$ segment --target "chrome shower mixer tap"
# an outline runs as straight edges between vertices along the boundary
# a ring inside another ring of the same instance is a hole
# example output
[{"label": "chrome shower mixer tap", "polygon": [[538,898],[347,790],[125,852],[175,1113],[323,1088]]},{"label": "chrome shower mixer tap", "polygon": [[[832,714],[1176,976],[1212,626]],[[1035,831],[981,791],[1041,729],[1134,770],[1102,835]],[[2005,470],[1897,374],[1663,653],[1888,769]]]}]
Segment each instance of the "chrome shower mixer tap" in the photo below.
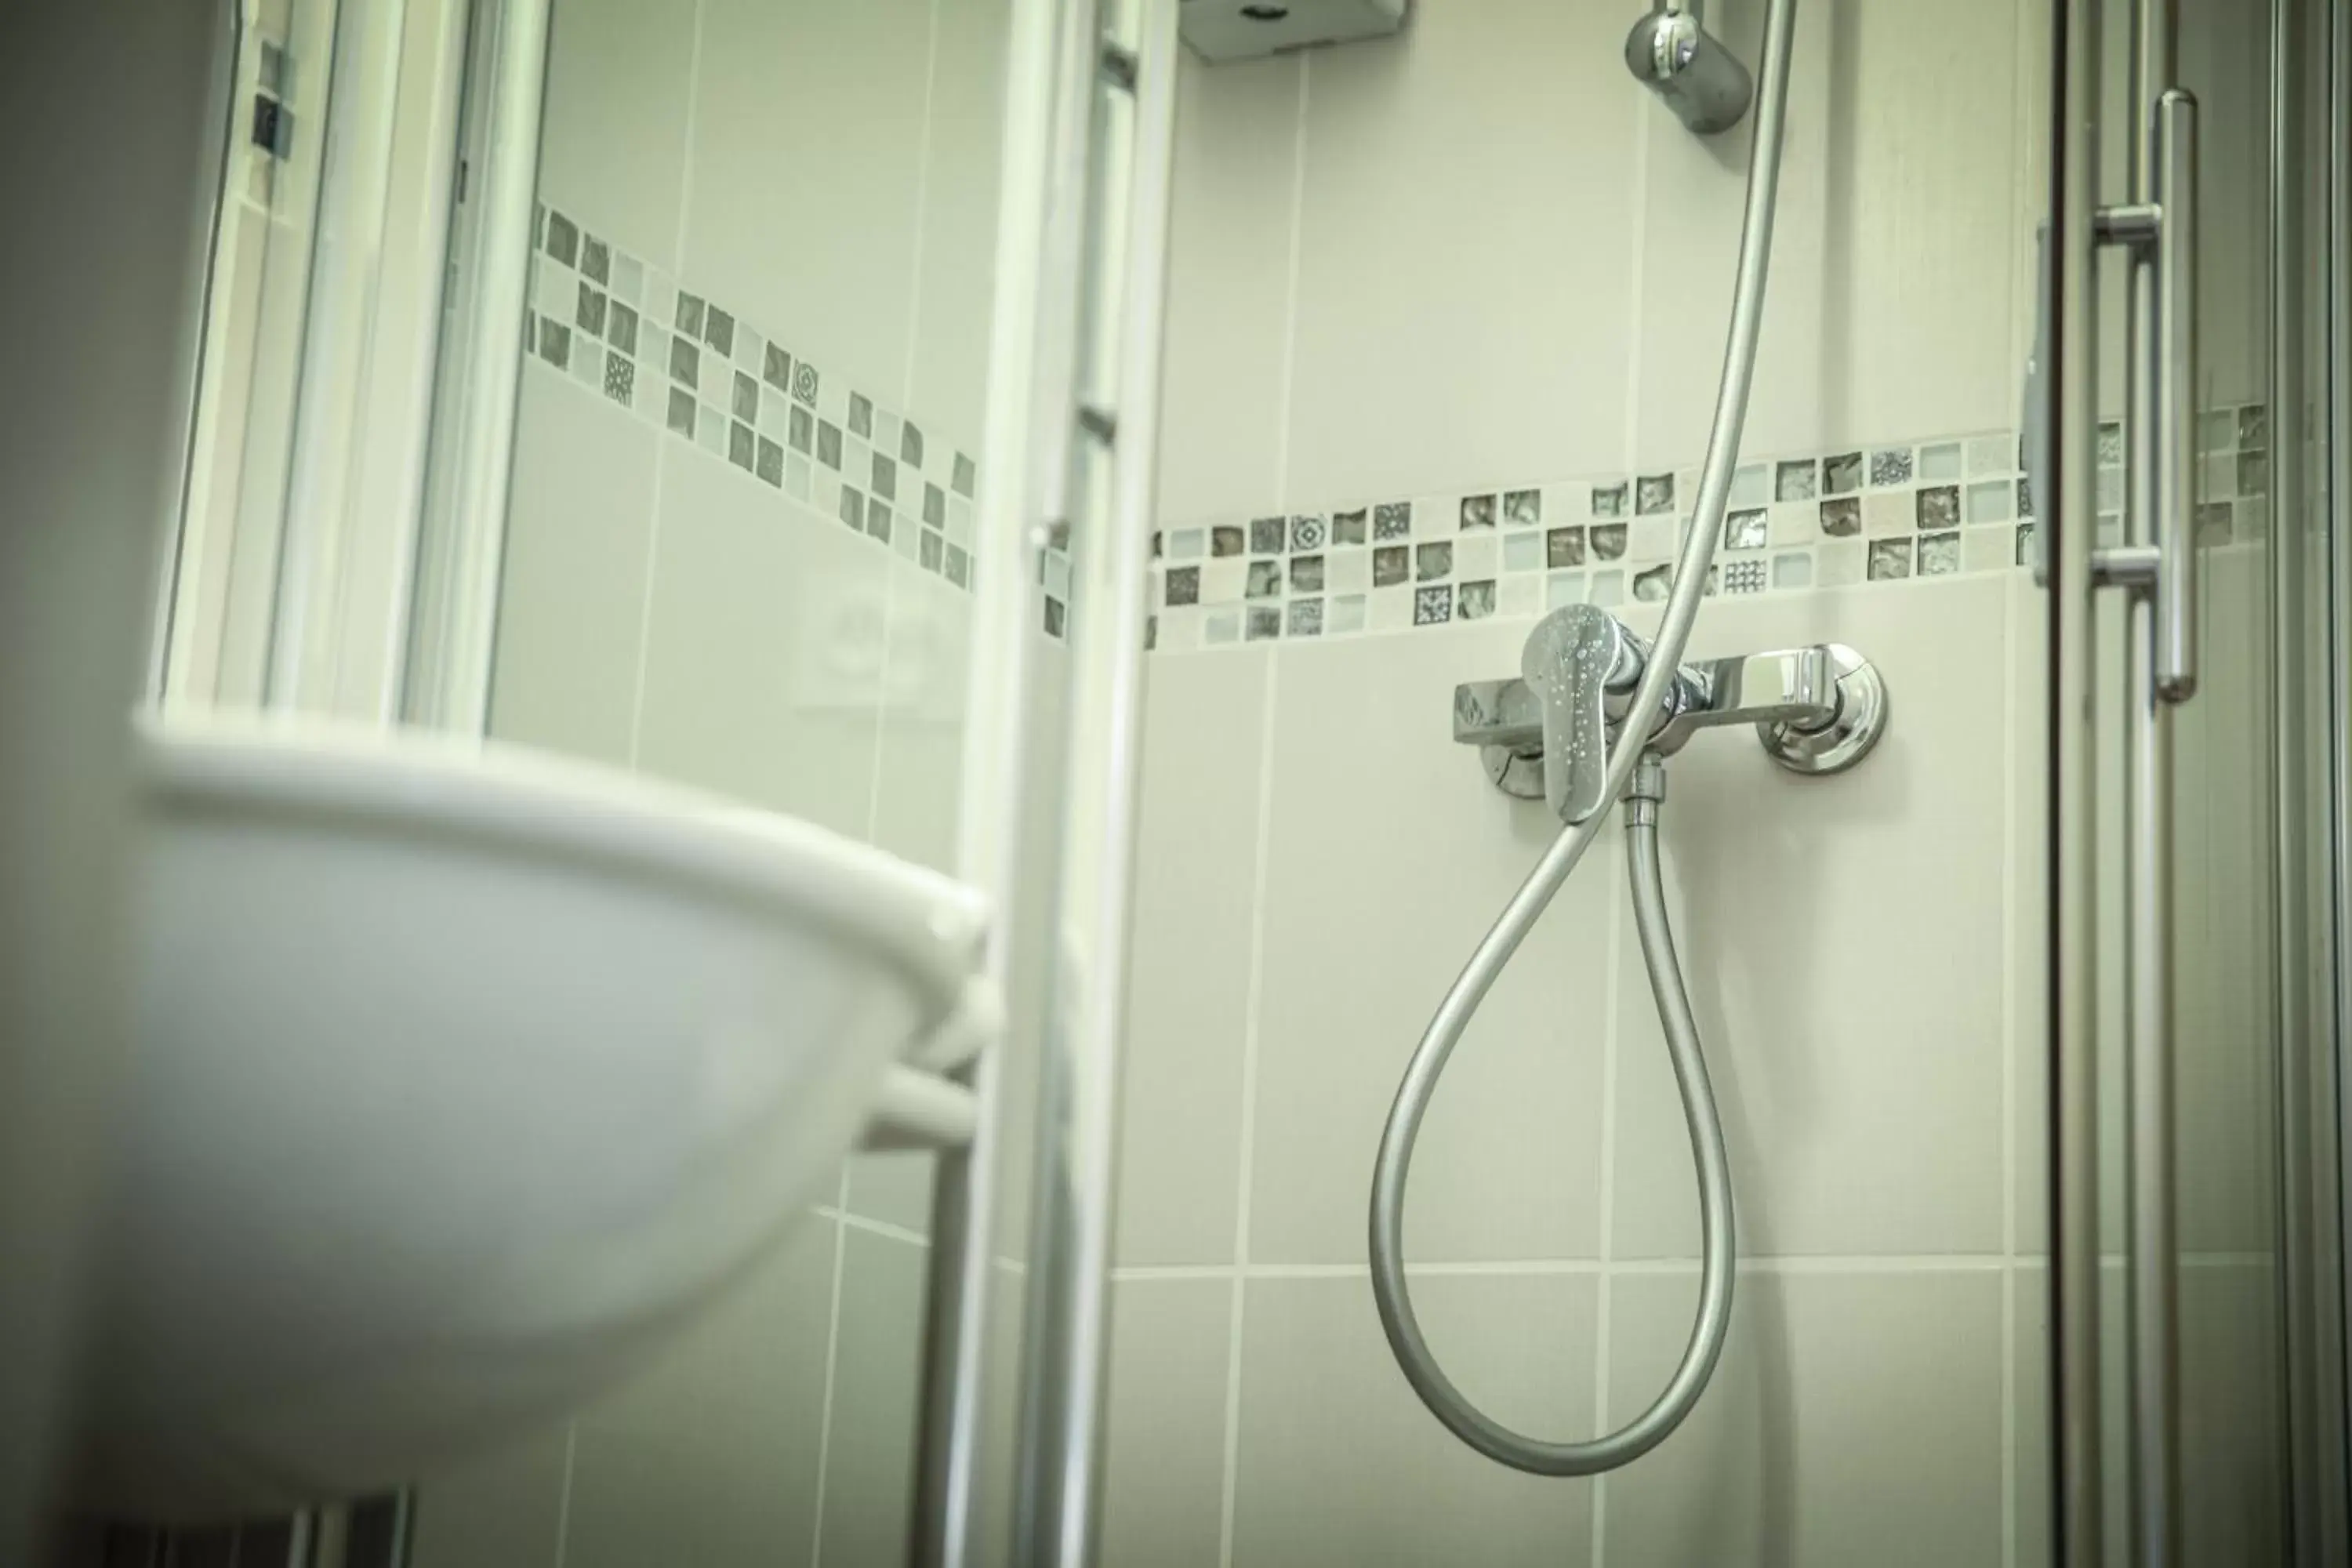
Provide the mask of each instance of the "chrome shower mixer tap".
[{"label": "chrome shower mixer tap", "polygon": [[[1604,807],[1605,759],[1632,717],[1629,709],[1650,657],[1651,646],[1604,609],[1571,605],[1539,620],[1524,647],[1520,679],[1465,683],[1454,689],[1454,741],[1478,746],[1492,782],[1515,797],[1545,799],[1564,822],[1576,824]],[[1812,774],[1840,772],[1861,760],[1883,734],[1889,712],[1886,689],[1875,668],[1849,647],[1827,644],[1681,664],[1658,711],[1647,719],[1647,749],[1664,757],[1678,751],[1698,729],[1752,723],[1768,754],[1791,772]]]}]

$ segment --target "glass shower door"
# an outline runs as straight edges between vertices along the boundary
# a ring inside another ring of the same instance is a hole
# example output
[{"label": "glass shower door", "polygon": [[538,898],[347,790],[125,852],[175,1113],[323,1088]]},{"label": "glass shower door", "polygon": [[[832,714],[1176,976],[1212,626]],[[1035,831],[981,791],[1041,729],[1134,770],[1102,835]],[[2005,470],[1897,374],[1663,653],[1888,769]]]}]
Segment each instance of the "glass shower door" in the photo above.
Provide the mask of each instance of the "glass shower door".
[{"label": "glass shower door", "polygon": [[2326,930],[2326,824],[2315,816],[2315,693],[2325,686],[2324,542],[2307,500],[2303,213],[2313,139],[2302,85],[2315,7],[2104,0],[2060,7],[2051,443],[2041,478],[2054,500],[2047,555],[2053,618],[2053,965],[2059,1529],[2063,1562],[2259,1564],[2323,1561],[2333,1420],[2319,1331],[2333,1152],[2324,1133],[2332,1014],[2312,982]]}]

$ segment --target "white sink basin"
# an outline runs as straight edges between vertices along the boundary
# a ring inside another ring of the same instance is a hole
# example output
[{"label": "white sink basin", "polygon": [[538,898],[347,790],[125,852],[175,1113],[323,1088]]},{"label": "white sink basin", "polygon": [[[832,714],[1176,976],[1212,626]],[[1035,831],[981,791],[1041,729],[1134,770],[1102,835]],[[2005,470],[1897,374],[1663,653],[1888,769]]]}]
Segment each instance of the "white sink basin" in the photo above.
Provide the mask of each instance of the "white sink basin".
[{"label": "white sink basin", "polygon": [[974,974],[985,913],[967,889],[824,831],[584,766],[422,737],[174,721],[144,725],[134,1047],[118,1118],[124,1140],[96,1290],[87,1494],[111,1508],[163,1519],[255,1511],[398,1483],[434,1461],[562,1411],[629,1366],[747,1268],[806,1211],[891,1084],[894,1100],[974,1046],[994,1017]]}]

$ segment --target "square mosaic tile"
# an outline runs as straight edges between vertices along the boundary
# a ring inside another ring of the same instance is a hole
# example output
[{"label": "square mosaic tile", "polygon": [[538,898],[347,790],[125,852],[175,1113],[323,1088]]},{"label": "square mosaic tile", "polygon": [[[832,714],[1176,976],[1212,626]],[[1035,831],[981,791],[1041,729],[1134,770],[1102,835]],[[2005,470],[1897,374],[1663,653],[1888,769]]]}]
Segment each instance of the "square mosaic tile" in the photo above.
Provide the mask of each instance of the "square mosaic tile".
[{"label": "square mosaic tile", "polygon": [[1872,582],[1906,578],[1911,574],[1914,544],[1910,539],[1884,539],[1872,542],[1869,548],[1867,576]]}]

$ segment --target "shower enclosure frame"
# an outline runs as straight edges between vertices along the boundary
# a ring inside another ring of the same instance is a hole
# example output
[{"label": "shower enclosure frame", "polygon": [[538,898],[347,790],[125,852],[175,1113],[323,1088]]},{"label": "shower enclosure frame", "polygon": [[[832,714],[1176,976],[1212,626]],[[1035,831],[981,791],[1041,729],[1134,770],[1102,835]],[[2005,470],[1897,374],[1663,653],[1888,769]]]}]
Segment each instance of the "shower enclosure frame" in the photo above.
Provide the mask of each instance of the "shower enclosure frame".
[{"label": "shower enclosure frame", "polygon": [[[2044,329],[2033,427],[2047,434],[2034,466],[2052,645],[2049,1032],[2052,1049],[2053,1545],[2061,1563],[2179,1562],[2182,1546],[2172,1081],[2176,1000],[2171,889],[2171,711],[2194,682],[2196,550],[2189,540],[2194,321],[2195,106],[2172,88],[2179,0],[2131,0],[2126,125],[2102,124],[2100,0],[2061,0],[2053,8],[2049,221],[2040,278]],[[2339,1067],[2344,1019],[2352,1016],[2352,677],[2344,658],[2352,620],[2352,482],[2347,275],[2352,19],[2326,0],[2273,0],[2260,17],[2268,76],[2270,319],[2266,324],[2273,461],[2267,735],[2275,821],[2268,849],[2271,1020],[2277,1044],[2271,1194],[2281,1457],[2276,1514],[2291,1563],[2341,1563],[2347,1550],[2343,1216],[2352,1201],[2340,1156],[2351,1115]],[[2096,809],[2101,798],[2091,713],[2116,677],[2096,660],[2094,599],[2103,590],[2131,595],[2125,678],[2125,906],[2126,1176],[2130,1290],[2123,1323],[2101,1321],[2097,884]],[[2128,498],[2120,545],[2095,540],[2098,255],[2126,243],[2132,277],[2126,377]],[[2101,1341],[2120,1335],[2130,1371],[2125,1430],[2101,1430]],[[2100,134],[2131,137],[2133,180],[2124,205],[2099,206]],[[2109,1468],[2128,1478],[2127,1541],[2102,1542]],[[2302,74],[2315,58],[2328,136],[2313,138]],[[2325,471],[2301,468],[2306,399],[2324,438]],[[2324,816],[2310,811],[2312,749],[2326,757]],[[2315,711],[2305,679],[2318,647],[2329,678]],[[2326,586],[2315,627],[2304,613],[2313,567]],[[2316,289],[2305,234],[2323,236]]]}]

